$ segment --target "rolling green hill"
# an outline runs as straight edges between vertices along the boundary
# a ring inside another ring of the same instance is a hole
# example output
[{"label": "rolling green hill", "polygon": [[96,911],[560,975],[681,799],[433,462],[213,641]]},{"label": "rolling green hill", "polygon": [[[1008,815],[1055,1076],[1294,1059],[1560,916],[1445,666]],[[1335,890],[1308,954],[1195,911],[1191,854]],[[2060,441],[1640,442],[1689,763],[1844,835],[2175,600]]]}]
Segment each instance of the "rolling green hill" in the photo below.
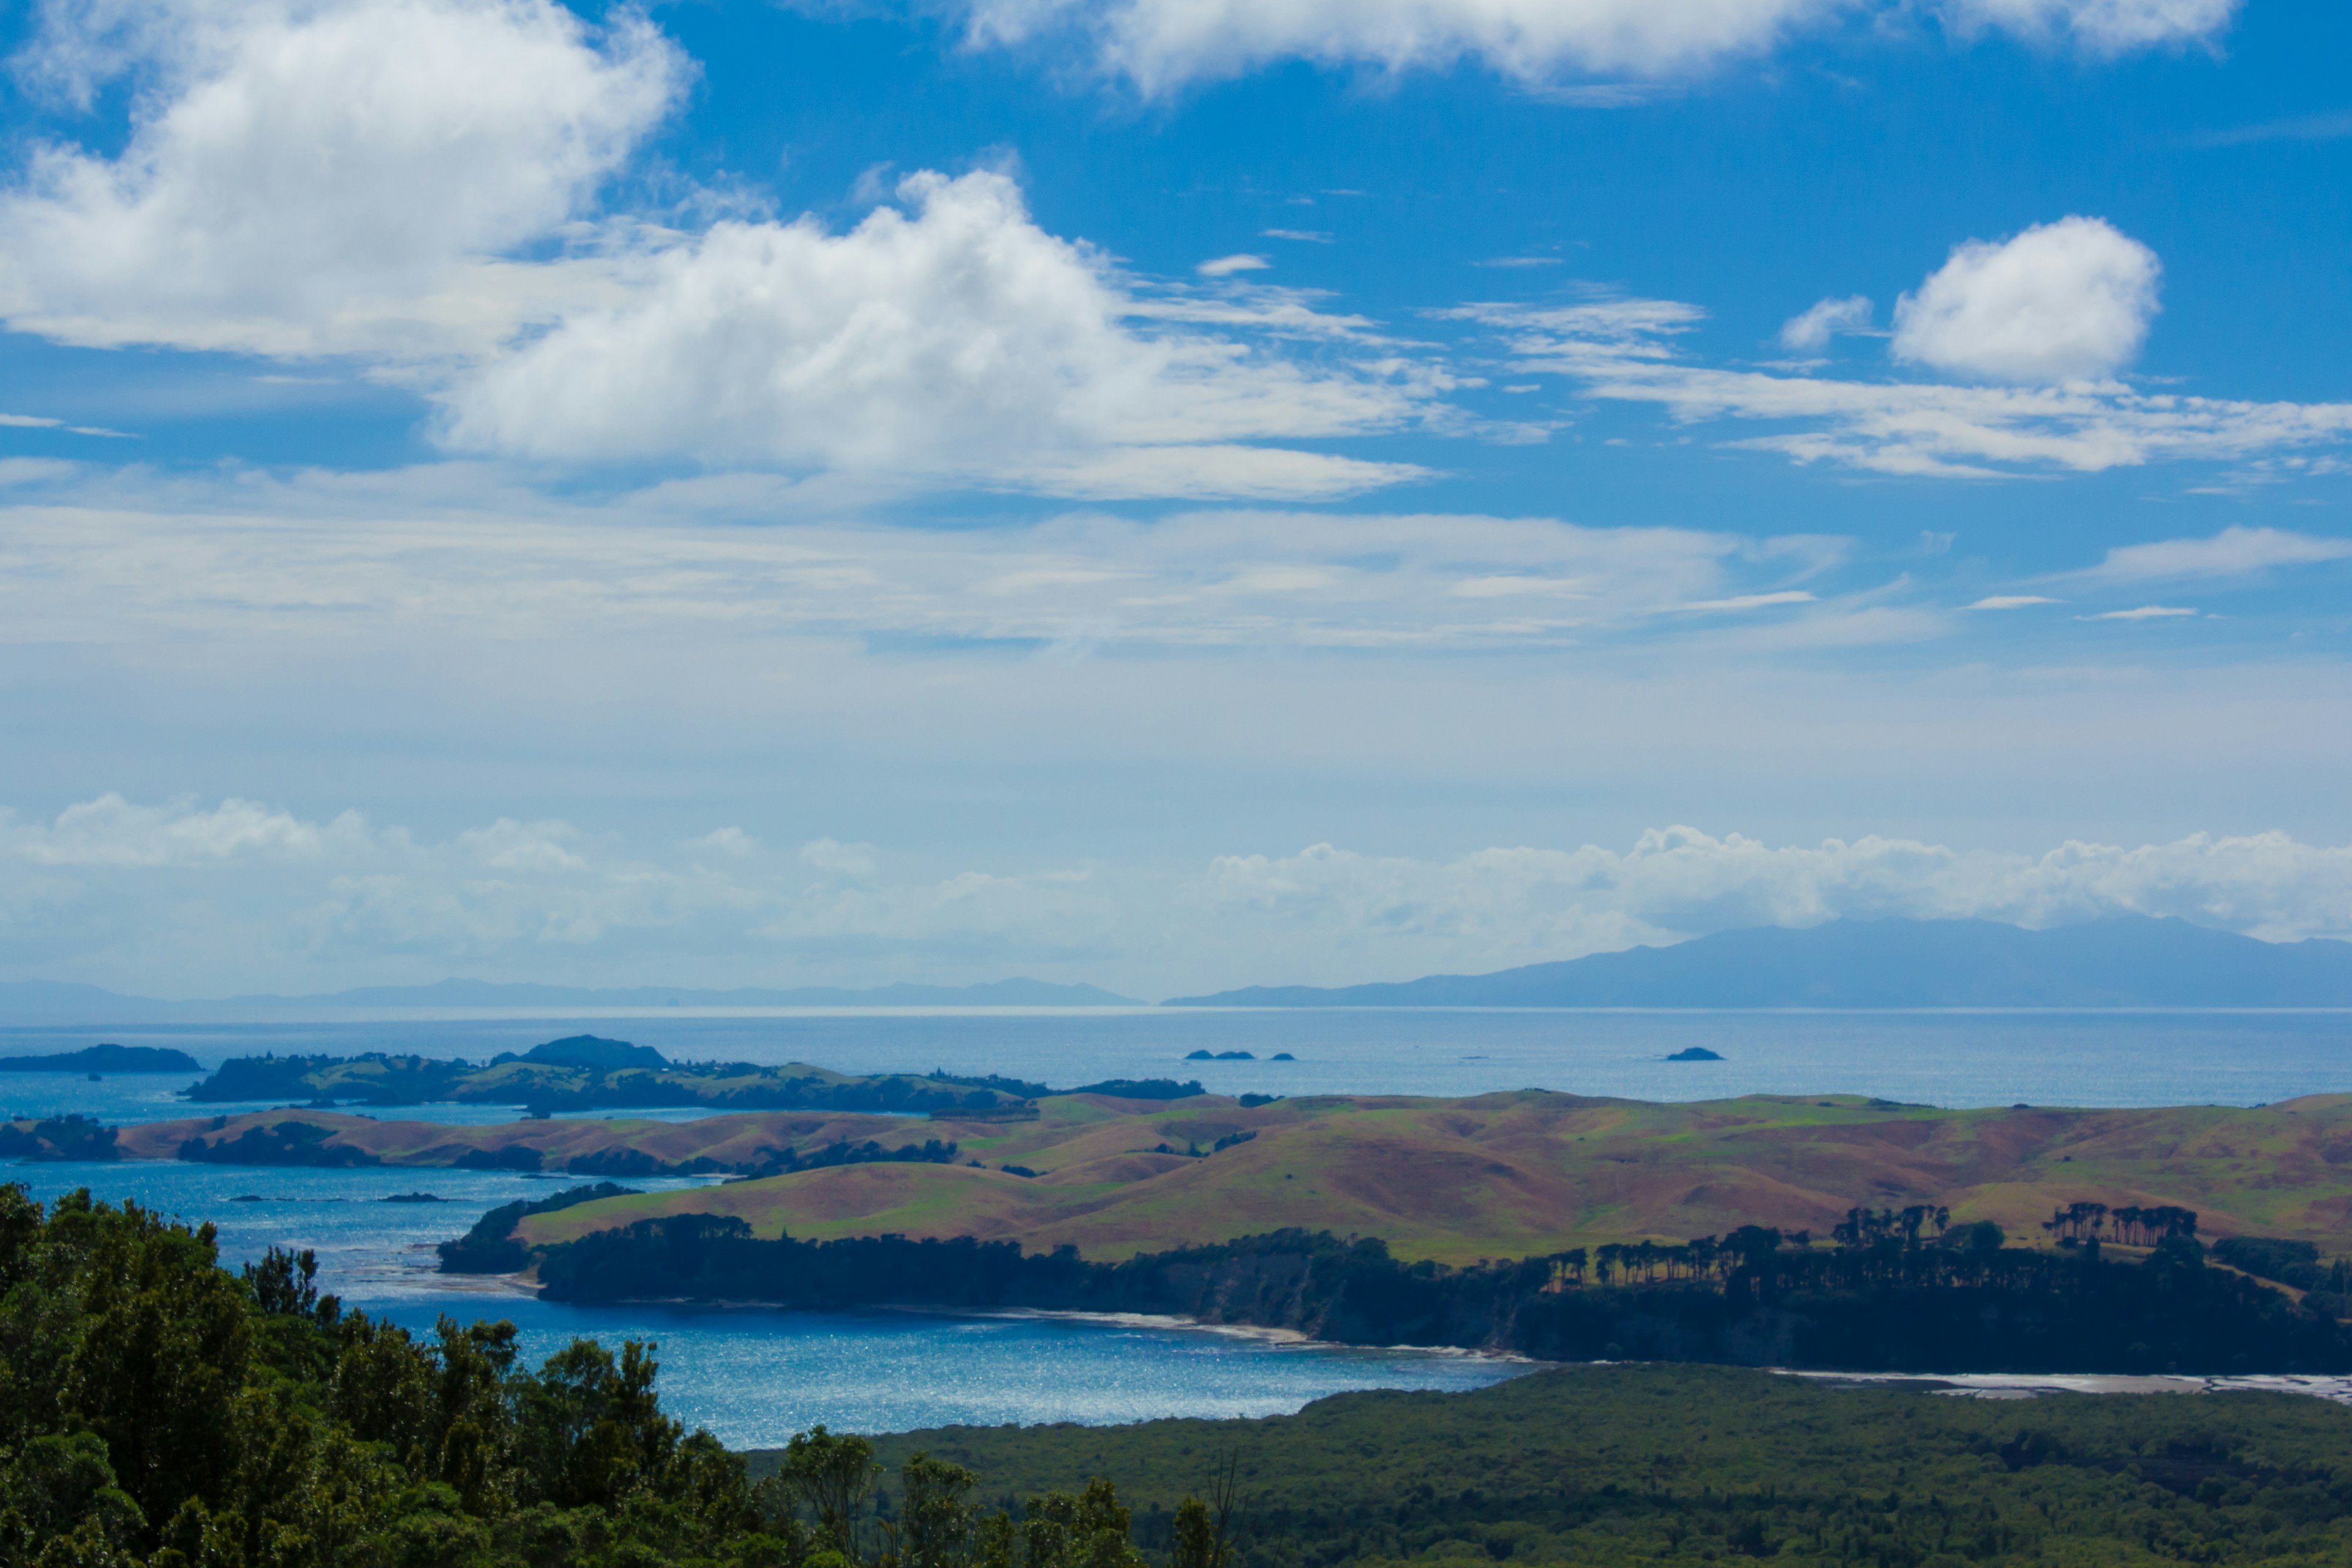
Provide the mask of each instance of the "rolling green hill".
[{"label": "rolling green hill", "polygon": [[[614,1200],[526,1221],[524,1240],[548,1243],[653,1215],[703,1212],[741,1216],[761,1235],[818,1238],[885,1234],[1013,1239],[1034,1249],[1069,1244],[1101,1260],[1290,1227],[1382,1237],[1400,1257],[1458,1264],[1624,1240],[1720,1235],[1746,1223],[1823,1234],[1852,1206],[1934,1204],[2031,1239],[2055,1208],[2073,1203],[2194,1208],[2208,1237],[2248,1234],[2306,1239],[2329,1253],[2352,1251],[2352,1096],[2319,1096],[2263,1108],[1934,1110],[1830,1095],[1664,1104],[1526,1091],[1456,1100],[1318,1096],[1249,1106],[1219,1095],[1146,1101],[1094,1094],[1057,1095],[986,1116],[743,1111],[687,1121],[557,1119],[468,1127],[293,1110],[125,1127],[110,1146],[114,1156],[298,1164],[482,1165],[595,1175],[782,1173],[712,1187]],[[24,1121],[6,1134],[18,1156],[42,1157],[58,1127]],[[955,1146],[952,1154],[883,1159],[929,1143]]]}]

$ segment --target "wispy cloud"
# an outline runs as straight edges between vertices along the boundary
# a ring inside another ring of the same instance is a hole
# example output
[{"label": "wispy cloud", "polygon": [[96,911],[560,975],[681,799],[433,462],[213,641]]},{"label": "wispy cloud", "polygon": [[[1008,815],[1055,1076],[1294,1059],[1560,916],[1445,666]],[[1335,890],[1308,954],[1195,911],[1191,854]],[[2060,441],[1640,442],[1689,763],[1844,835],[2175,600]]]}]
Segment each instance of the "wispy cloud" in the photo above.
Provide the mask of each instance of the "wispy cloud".
[{"label": "wispy cloud", "polygon": [[2098,613],[2077,617],[2086,621],[2122,621],[2126,622],[2178,618],[2194,618],[2202,613],[2196,608],[2154,605],[2147,605],[2130,608]]},{"label": "wispy cloud", "polygon": [[1969,610],[2004,610],[2060,604],[2064,601],[2043,596],[2028,595],[1987,595],[1963,607]]},{"label": "wispy cloud", "polygon": [[[1860,11],[1891,20],[1916,13],[1910,0],[1752,0],[1736,5],[1700,0],[1411,0],[1373,6],[1358,0],[1292,0],[1289,4],[1244,5],[1223,0],[1117,0],[1085,7],[1038,0],[967,0],[971,36],[980,42],[1013,44],[1074,30],[1093,50],[1100,68],[1153,97],[1296,58],[1328,66],[1365,65],[1394,73],[1473,60],[1547,97],[1603,109],[1643,100],[1649,82],[1696,76],[1732,59],[1766,54],[1787,40]],[[2210,38],[2227,27],[2239,0],[2164,0],[2159,4],[2088,0],[1947,0],[1932,12],[1958,38],[1998,30],[2102,57]]]},{"label": "wispy cloud", "polygon": [[2279,141],[2327,141],[2352,136],[2352,110],[2341,110],[2272,121],[2197,133],[2188,139],[2190,145],[2216,148]]},{"label": "wispy cloud", "polygon": [[1203,277],[1223,278],[1243,272],[1267,269],[1272,264],[1263,257],[1247,254],[1234,254],[1202,262],[1194,269]]},{"label": "wispy cloud", "polygon": [[2102,563],[2072,575],[2094,581],[2127,582],[2244,576],[2274,569],[2352,559],[2352,541],[2292,532],[2266,527],[2234,526],[2209,538],[2172,540],[2110,548]]},{"label": "wispy cloud", "polygon": [[1902,380],[1871,381],[1708,366],[1684,356],[1677,342],[1706,319],[1703,310],[1684,302],[1638,298],[1605,298],[1559,307],[1480,303],[1444,313],[1488,326],[1501,338],[1510,374],[1558,374],[1591,398],[1659,405],[1684,424],[1727,420],[1776,424],[1784,428],[1728,444],[1780,453],[1801,463],[1827,462],[1895,475],[1987,478],[2055,470],[2089,473],[2165,461],[2238,461],[2352,440],[2352,403],[2264,403],[2143,392],[2118,382],[2072,382],[2045,386],[1994,386]]}]

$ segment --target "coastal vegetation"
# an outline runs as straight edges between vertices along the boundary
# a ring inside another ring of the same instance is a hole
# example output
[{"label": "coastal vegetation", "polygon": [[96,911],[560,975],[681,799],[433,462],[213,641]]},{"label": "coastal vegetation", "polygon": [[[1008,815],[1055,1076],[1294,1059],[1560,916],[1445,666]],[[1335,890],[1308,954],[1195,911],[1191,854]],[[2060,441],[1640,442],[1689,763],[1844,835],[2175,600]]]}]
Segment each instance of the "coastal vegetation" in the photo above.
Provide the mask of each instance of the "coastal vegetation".
[{"label": "coastal vegetation", "polygon": [[1503,1562],[1622,1566],[1772,1558],[1806,1568],[1960,1568],[1972,1564],[2338,1563],[2352,1556],[2352,1409],[2284,1394],[2054,1396],[2021,1404],[1940,1398],[1916,1390],[1840,1387],[1733,1368],[1598,1364],[1539,1373],[1469,1394],[1360,1393],[1267,1420],[951,1429],[870,1438],[816,1427],[766,1453],[735,1454],[661,1408],[655,1346],[576,1341],[533,1368],[522,1363],[511,1324],[441,1322],[421,1337],[351,1310],[318,1289],[314,1259],[275,1249],[239,1273],[220,1267],[212,1233],[74,1194],[45,1210],[11,1185],[0,1196],[0,1564],[7,1568],[1491,1568]]},{"label": "coastal vegetation", "polygon": [[[1234,1481],[1232,1545],[1245,1568],[1494,1568],[1501,1564],[1654,1565],[1755,1563],[1818,1568],[2136,1568],[2184,1563],[2310,1568],[2352,1561],[2352,1410],[2317,1399],[2273,1394],[2053,1395],[2027,1400],[1956,1399],[1916,1389],[1844,1387],[1740,1368],[1616,1364],[1549,1370],[1470,1394],[1369,1392],[1326,1398],[1292,1415],[1256,1420],[1163,1420],[1128,1426],[952,1427],[877,1438],[877,1458],[895,1467],[918,1451],[977,1470],[991,1496],[1016,1497],[1111,1476],[1134,1510],[1136,1540],[1154,1555],[1173,1542],[1181,1502],[1229,1467]],[[751,1455],[756,1475],[777,1457]]]},{"label": "coastal vegetation", "polygon": [[1085,1260],[1074,1247],[1030,1254],[1013,1242],[862,1237],[824,1242],[757,1238],[740,1219],[689,1215],[642,1221],[538,1250],[532,1257],[548,1299],[585,1304],[662,1296],[833,1310],[885,1304],[1164,1314],[1298,1331],[1326,1341],[1507,1351],[1543,1360],[1638,1359],[1866,1370],[2245,1373],[2352,1372],[2352,1329],[2238,1271],[2210,1267],[2193,1234],[2177,1230],[2141,1258],[2123,1261],[2095,1246],[2063,1250],[2010,1247],[1990,1221],[1931,1237],[1921,1212],[1854,1210],[1827,1248],[1758,1226],[1668,1247],[1644,1242],[1459,1268],[1396,1260],[1382,1242],[1290,1230],[1105,1263]]},{"label": "coastal vegetation", "polygon": [[[1129,1542],[1128,1511],[1107,1481],[1031,1498],[1015,1520],[968,1501],[977,1478],[950,1463],[904,1458],[889,1517],[869,1522],[876,1475],[863,1438],[805,1433],[754,1484],[743,1458],[661,1411],[653,1345],[576,1341],[533,1369],[521,1364],[512,1324],[442,1321],[427,1338],[352,1311],[317,1289],[315,1258],[275,1249],[237,1275],[219,1266],[213,1234],[76,1193],[46,1210],[12,1184],[0,1194],[0,1568],[1144,1568]],[[1219,1568],[1209,1557],[1179,1555],[1169,1568]]]}]

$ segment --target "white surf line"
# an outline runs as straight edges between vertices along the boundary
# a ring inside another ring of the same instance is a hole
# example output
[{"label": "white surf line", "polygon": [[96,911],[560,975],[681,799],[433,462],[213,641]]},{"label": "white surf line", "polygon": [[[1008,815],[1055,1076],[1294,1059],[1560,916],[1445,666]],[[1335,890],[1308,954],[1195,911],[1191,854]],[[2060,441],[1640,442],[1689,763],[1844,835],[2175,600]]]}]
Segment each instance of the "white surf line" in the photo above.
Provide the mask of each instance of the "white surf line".
[{"label": "white surf line", "polygon": [[2001,1399],[2023,1399],[2060,1394],[2208,1394],[2231,1392],[2278,1392],[2317,1397],[2341,1404],[2352,1404],[2352,1377],[2318,1374],[2266,1374],[2224,1375],[2166,1374],[1862,1373],[1773,1368],[1778,1373],[1845,1385],[1910,1386],[1949,1396]]}]

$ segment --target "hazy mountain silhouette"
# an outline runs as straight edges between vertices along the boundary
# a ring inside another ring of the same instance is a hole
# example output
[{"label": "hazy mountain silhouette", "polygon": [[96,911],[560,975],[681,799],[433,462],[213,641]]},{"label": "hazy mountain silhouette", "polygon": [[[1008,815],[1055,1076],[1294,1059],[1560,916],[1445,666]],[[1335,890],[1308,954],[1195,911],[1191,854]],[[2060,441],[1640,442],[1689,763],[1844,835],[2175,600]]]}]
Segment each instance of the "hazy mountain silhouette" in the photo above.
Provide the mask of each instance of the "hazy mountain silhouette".
[{"label": "hazy mountain silhouette", "polygon": [[1758,928],[1717,933],[1668,947],[1646,947],[1475,975],[1434,975],[1407,982],[1338,987],[1255,987],[1168,1001],[1169,1006],[1829,1007],[2352,1007],[2352,942],[2327,940],[2272,943],[2172,919],[2122,917],[2042,931],[1982,921],[1843,920],[1805,929]]}]

